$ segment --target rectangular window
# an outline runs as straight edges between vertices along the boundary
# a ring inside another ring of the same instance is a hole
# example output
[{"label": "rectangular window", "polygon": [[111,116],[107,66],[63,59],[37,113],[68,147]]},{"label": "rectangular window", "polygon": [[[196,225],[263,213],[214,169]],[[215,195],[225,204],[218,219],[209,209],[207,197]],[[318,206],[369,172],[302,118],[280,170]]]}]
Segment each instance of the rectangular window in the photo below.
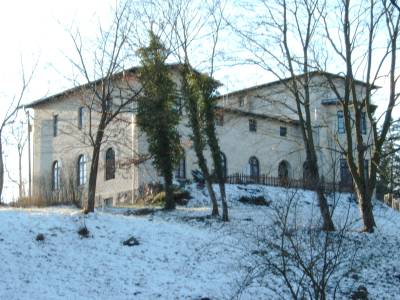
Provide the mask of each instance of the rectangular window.
[{"label": "rectangular window", "polygon": [[338,133],[341,134],[345,133],[344,118],[343,111],[338,111],[337,114]]},{"label": "rectangular window", "polygon": [[249,131],[252,132],[256,132],[257,130],[257,121],[254,119],[249,119]]},{"label": "rectangular window", "polygon": [[280,136],[285,137],[287,136],[287,127],[285,127],[281,126],[280,129]]},{"label": "rectangular window", "polygon": [[54,115],[53,118],[53,135],[55,138],[58,134],[58,115]]},{"label": "rectangular window", "polygon": [[84,125],[84,107],[80,107],[78,111],[78,129],[82,129]]},{"label": "rectangular window", "polygon": [[352,180],[351,173],[350,173],[346,159],[340,159],[340,181],[342,185],[349,186],[352,184]]},{"label": "rectangular window", "polygon": [[361,134],[366,134],[367,128],[366,118],[366,114],[365,112],[361,112]]}]

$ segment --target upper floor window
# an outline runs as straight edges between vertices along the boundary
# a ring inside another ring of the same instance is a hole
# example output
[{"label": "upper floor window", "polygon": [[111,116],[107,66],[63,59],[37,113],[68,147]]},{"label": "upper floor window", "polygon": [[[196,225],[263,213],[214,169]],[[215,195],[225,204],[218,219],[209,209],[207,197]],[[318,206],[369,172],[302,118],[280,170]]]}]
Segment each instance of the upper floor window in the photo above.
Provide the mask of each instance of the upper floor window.
[{"label": "upper floor window", "polygon": [[59,190],[60,188],[60,175],[61,175],[59,162],[57,160],[53,162],[52,167],[52,190],[55,191]]},{"label": "upper floor window", "polygon": [[257,121],[254,119],[249,119],[249,131],[252,132],[256,132],[257,130]]},{"label": "upper floor window", "polygon": [[280,127],[280,136],[285,137],[287,136],[287,127],[281,126]]},{"label": "upper floor window", "polygon": [[86,158],[84,155],[80,155],[78,158],[78,163],[77,168],[78,172],[77,176],[78,182],[78,186],[81,186],[86,184],[87,170],[87,163]]},{"label": "upper floor window", "polygon": [[58,134],[58,115],[54,115],[53,118],[53,135],[55,138]]},{"label": "upper floor window", "polygon": [[110,148],[106,151],[105,164],[105,180],[115,179],[115,171],[116,170],[115,165],[115,153],[113,149],[111,148]]},{"label": "upper floor window", "polygon": [[186,162],[185,155],[184,152],[175,171],[175,177],[178,179],[185,179],[186,177]]},{"label": "upper floor window", "polygon": [[345,133],[344,118],[343,111],[338,111],[337,114],[338,133],[341,134]]},{"label": "upper floor window", "polygon": [[78,129],[82,129],[84,125],[84,107],[80,107],[78,111]]},{"label": "upper floor window", "polygon": [[253,156],[249,158],[250,175],[252,177],[259,177],[260,172],[259,169],[259,163],[258,159],[254,156]]},{"label": "upper floor window", "polygon": [[366,113],[365,112],[361,112],[361,134],[366,134],[367,130],[366,115]]}]

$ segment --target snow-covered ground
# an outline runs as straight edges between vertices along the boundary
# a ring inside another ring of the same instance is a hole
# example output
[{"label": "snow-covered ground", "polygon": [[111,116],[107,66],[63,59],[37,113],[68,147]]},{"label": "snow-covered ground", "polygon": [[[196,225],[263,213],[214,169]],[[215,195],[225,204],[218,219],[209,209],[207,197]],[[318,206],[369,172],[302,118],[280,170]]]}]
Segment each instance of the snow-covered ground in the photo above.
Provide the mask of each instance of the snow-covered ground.
[{"label": "snow-covered ground", "polygon": [[[190,187],[193,198],[187,207],[180,207],[174,212],[157,211],[156,213],[142,216],[126,215],[126,209],[114,209],[85,216],[78,210],[68,207],[40,209],[22,209],[0,208],[0,299],[208,299],[230,299],[237,296],[241,299],[286,299],[291,297],[277,274],[269,274],[268,280],[259,285],[255,281],[238,295],[238,291],[252,262],[257,261],[257,243],[254,239],[255,233],[262,226],[275,230],[275,211],[293,195],[296,201],[299,223],[308,224],[310,218],[318,218],[318,209],[313,193],[252,185],[242,186],[231,185],[227,187],[231,222],[225,223],[205,217],[210,213],[206,192]],[[343,280],[339,298],[346,297],[360,285],[367,287],[371,299],[400,299],[400,214],[377,202],[374,207],[377,229],[374,234],[357,233],[357,229],[361,228],[357,206],[349,195],[343,194],[338,197],[334,215],[335,224],[342,225],[347,221],[350,227],[346,237],[355,242],[356,262]],[[256,206],[243,204],[237,201],[241,195],[262,195],[271,202],[271,206]],[[90,238],[81,238],[77,232],[85,223],[90,232]],[[141,244],[132,247],[124,246],[122,242],[132,236]],[[45,241],[35,241],[38,233],[44,234]]]}]

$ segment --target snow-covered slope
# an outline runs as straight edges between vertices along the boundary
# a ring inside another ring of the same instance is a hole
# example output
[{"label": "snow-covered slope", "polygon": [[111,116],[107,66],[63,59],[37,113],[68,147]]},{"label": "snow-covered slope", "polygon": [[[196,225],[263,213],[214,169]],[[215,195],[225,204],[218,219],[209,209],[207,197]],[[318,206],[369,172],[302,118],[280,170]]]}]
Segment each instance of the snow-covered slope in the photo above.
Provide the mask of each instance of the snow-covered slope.
[{"label": "snow-covered slope", "polygon": [[[189,187],[194,198],[189,203],[188,207],[181,207],[170,213],[160,211],[153,214],[143,216],[125,215],[126,210],[114,209],[107,212],[99,211],[87,217],[82,215],[80,211],[68,207],[41,209],[18,209],[0,208],[0,299],[199,299],[207,297],[211,299],[228,299],[235,296],[246,272],[246,264],[252,256],[253,242],[251,233],[259,225],[274,226],[274,208],[284,203],[289,196],[294,195],[299,204],[299,215],[305,222],[318,214],[313,193],[266,187],[228,185],[227,190],[229,200],[231,221],[227,223],[205,217],[210,211],[206,193],[193,186]],[[354,232],[348,234],[361,245],[358,256],[363,262],[357,271],[357,275],[345,280],[343,294],[349,293],[360,284],[366,286],[372,299],[400,299],[400,261],[397,256],[400,243],[400,214],[379,203],[375,203],[375,214],[378,227],[376,233],[369,235],[356,232],[361,226],[356,205],[349,195],[340,195],[334,212],[335,224],[342,224],[347,214]],[[268,286],[261,287],[253,284],[239,296],[243,299],[270,299],[289,298],[288,292],[278,278],[272,278]],[[237,201],[243,195],[262,195],[273,203],[269,206],[255,206],[242,204]],[[141,244],[132,247],[124,246],[122,242],[133,235]],[[81,238],[77,232],[84,223],[90,231],[90,238]],[[35,241],[37,233],[44,233],[45,241]]]}]

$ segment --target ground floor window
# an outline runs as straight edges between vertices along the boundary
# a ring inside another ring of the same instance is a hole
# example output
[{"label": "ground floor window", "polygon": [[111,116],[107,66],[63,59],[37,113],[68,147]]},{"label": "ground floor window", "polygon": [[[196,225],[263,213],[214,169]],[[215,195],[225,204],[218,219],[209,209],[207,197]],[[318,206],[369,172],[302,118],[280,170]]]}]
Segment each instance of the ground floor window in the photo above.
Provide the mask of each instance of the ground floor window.
[{"label": "ground floor window", "polygon": [[351,185],[352,183],[352,178],[346,159],[340,159],[340,181],[342,185]]},{"label": "ground floor window", "polygon": [[186,177],[186,161],[185,154],[183,154],[182,158],[181,158],[177,167],[175,171],[175,177],[178,179],[185,179]]},{"label": "ground floor window", "polygon": [[259,177],[260,172],[259,167],[259,161],[255,156],[251,156],[249,160],[250,176],[253,177]]}]

